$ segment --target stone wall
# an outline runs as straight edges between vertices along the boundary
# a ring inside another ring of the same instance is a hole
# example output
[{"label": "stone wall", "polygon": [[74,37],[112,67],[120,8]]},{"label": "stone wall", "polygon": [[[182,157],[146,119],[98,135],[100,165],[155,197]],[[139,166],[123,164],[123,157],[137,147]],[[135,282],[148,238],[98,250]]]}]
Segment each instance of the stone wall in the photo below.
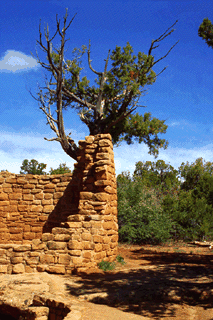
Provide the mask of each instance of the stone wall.
[{"label": "stone wall", "polygon": [[73,174],[40,176],[36,175],[21,175],[6,173],[0,173],[0,272],[7,273],[47,271],[57,273],[71,273],[73,269],[79,269],[93,267],[102,260],[114,261],[117,253],[118,232],[117,217],[117,194],[113,147],[110,134],[97,134],[99,135],[86,137],[84,141],[79,141],[79,153]]},{"label": "stone wall", "polygon": [[51,226],[55,226],[59,225],[65,220],[68,215],[73,213],[74,209],[77,209],[78,203],[75,199],[75,193],[78,197],[78,192],[74,192],[73,188],[78,189],[78,185],[72,185],[72,174],[58,175],[47,175],[43,176],[27,174],[28,175],[0,173],[0,243],[30,243],[31,239],[41,239],[42,233],[51,231]]}]

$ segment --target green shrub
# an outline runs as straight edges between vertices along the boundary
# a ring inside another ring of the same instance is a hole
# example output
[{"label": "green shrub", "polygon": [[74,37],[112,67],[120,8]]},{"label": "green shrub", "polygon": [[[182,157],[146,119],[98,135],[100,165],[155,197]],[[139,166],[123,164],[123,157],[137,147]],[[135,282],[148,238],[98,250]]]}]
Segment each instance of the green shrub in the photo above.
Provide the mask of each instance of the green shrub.
[{"label": "green shrub", "polygon": [[46,175],[46,172],[42,171],[46,168],[47,164],[41,163],[40,164],[37,160],[33,159],[30,161],[29,162],[26,158],[22,163],[20,174],[27,174],[42,175]]},{"label": "green shrub", "polygon": [[124,258],[119,255],[116,257],[117,262],[122,264],[122,265],[126,264],[124,260]]},{"label": "green shrub", "polygon": [[49,170],[50,175],[62,174],[67,173],[71,173],[71,171],[66,165],[66,163],[59,164],[59,167],[56,169],[50,168],[50,172]]},{"label": "green shrub", "polygon": [[169,215],[173,222],[173,226],[171,234],[173,239],[177,240],[181,239],[185,241],[200,240],[212,238],[213,234],[213,210],[212,205],[209,205],[207,200],[205,197],[201,197],[195,198],[193,190],[181,190],[179,193],[178,199],[175,199],[170,196],[165,197],[164,201],[162,206],[165,213]]},{"label": "green shrub", "polygon": [[131,181],[128,175],[123,174],[122,177],[118,177],[118,213],[119,235],[120,242],[139,243],[159,243],[167,241],[170,237],[170,231],[172,227],[172,222],[168,215],[162,211],[153,198],[153,193],[148,193],[142,182],[139,178],[135,181]]},{"label": "green shrub", "polygon": [[183,182],[178,181],[178,171],[161,160],[154,163],[147,161],[146,163],[138,162],[132,179],[129,172],[123,172],[117,178],[118,208],[119,241],[133,243],[158,243],[167,241],[168,239],[189,241],[194,240],[213,240],[213,163],[204,161],[200,158],[190,165],[182,163],[179,169],[180,176],[186,180]]},{"label": "green shrub", "polygon": [[102,262],[98,263],[99,268],[103,270],[104,271],[113,270],[115,267],[115,262],[101,261]]}]

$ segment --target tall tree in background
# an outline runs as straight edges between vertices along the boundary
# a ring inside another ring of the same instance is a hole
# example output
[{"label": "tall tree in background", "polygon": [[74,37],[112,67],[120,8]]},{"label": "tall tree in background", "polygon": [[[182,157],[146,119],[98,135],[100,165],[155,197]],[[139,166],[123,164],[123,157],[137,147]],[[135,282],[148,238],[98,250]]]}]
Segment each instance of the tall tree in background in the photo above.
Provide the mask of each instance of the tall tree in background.
[{"label": "tall tree in background", "polygon": [[190,190],[194,190],[196,187],[200,179],[202,179],[204,175],[206,175],[210,177],[213,177],[213,163],[211,162],[207,162],[204,160],[203,162],[203,158],[197,158],[194,163],[189,164],[189,162],[184,163],[183,162],[179,168],[179,172],[181,176],[185,180],[181,186],[181,188],[187,191]]},{"label": "tall tree in background", "polygon": [[[176,44],[171,47],[165,55],[156,60],[154,59],[153,50],[157,48],[162,41],[174,31],[173,27],[177,21],[158,38],[152,41],[147,54],[140,52],[136,55],[133,54],[133,49],[129,43],[123,48],[116,46],[112,53],[108,52],[103,72],[96,71],[92,66],[90,41],[88,49],[84,46],[80,49],[74,49],[72,60],[65,59],[65,55],[66,33],[74,18],[67,24],[67,11],[63,21],[62,29],[59,21],[56,15],[57,26],[55,34],[50,38],[48,24],[45,30],[45,44],[42,38],[41,25],[39,29],[40,38],[37,42],[41,50],[45,52],[47,58],[47,62],[42,62],[37,55],[37,60],[40,65],[50,73],[50,80],[46,82],[46,86],[39,89],[37,100],[40,104],[40,108],[46,116],[51,129],[55,132],[57,137],[50,139],[45,139],[49,141],[59,141],[64,151],[71,157],[76,160],[78,148],[74,141],[70,138],[71,132],[67,135],[65,131],[62,111],[68,107],[74,108],[79,111],[80,120],[88,126],[91,135],[110,133],[112,137],[113,144],[118,146],[120,142],[124,140],[129,144],[133,143],[132,139],[134,136],[139,143],[144,142],[149,148],[149,153],[157,157],[159,148],[167,148],[168,142],[164,139],[158,137],[158,133],[165,133],[167,128],[165,124],[165,120],[160,120],[156,118],[151,119],[151,113],[145,113],[143,116],[138,114],[132,115],[133,111],[138,107],[144,107],[137,104],[144,91],[144,86],[154,84],[157,76],[152,69],[158,62],[165,58]],[[82,77],[81,74],[82,69],[81,65],[83,56],[87,52],[89,69],[97,76],[94,84],[90,86],[90,82],[86,76]],[[54,48],[52,42],[56,36],[60,37],[61,41],[58,48]],[[50,107],[55,107],[57,116],[54,118]],[[107,70],[110,63],[110,71]],[[165,67],[159,74],[166,69]]]},{"label": "tall tree in background", "polygon": [[71,171],[66,165],[66,163],[59,164],[59,167],[56,169],[50,168],[50,172],[49,170],[50,175],[58,174],[71,173]]},{"label": "tall tree in background", "polygon": [[205,18],[202,23],[199,27],[198,31],[198,35],[204,40],[205,40],[208,46],[213,48],[213,26],[211,22],[208,18]]},{"label": "tall tree in background", "polygon": [[59,166],[57,169],[53,169],[51,166],[49,173],[47,173],[43,171],[47,166],[47,165],[43,163],[39,163],[37,160],[33,159],[30,161],[26,159],[24,160],[23,160],[20,173],[23,174],[28,174],[45,175],[49,175],[47,174],[53,175],[58,174],[71,173],[71,171],[66,165],[66,163],[59,164]]},{"label": "tall tree in background", "polygon": [[147,161],[145,163],[140,161],[135,164],[136,168],[133,175],[134,182],[137,178],[138,179],[142,180],[147,187],[156,189],[158,197],[161,198],[166,194],[170,194],[174,196],[177,195],[181,183],[179,179],[179,172],[173,168],[170,164],[166,164],[163,160],[159,160],[155,162]]},{"label": "tall tree in background", "polygon": [[175,223],[174,231],[176,236],[185,239],[203,240],[208,238],[212,239],[213,235],[213,163],[209,162],[204,162],[202,158],[198,158],[194,163],[182,163],[178,170],[180,175],[185,181],[181,183],[181,187],[178,193],[178,199],[168,194],[164,199],[163,204],[163,210],[170,215]]},{"label": "tall tree in background", "polygon": [[44,175],[47,173],[43,171],[46,167],[47,165],[43,163],[38,163],[38,161],[34,159],[33,159],[30,161],[29,162],[27,159],[23,160],[20,173],[23,174],[29,174],[40,175]]}]

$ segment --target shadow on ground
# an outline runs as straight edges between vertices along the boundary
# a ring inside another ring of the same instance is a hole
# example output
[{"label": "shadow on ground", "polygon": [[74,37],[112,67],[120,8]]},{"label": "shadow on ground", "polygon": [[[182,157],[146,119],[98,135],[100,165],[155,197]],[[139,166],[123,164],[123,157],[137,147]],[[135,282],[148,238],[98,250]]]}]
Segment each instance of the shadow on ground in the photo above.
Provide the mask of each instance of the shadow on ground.
[{"label": "shadow on ground", "polygon": [[155,319],[163,319],[165,312],[167,316],[174,317],[175,310],[171,309],[171,304],[186,304],[190,306],[200,306],[204,308],[212,308],[213,294],[213,269],[212,265],[213,259],[213,255],[195,255],[184,253],[159,253],[147,250],[142,249],[130,251],[130,256],[131,262],[135,263],[135,268],[125,269],[125,265],[122,270],[102,273],[82,274],[74,276],[74,285],[67,284],[67,290],[72,295],[82,298],[93,303],[102,304],[118,308],[123,311],[137,314],[144,316],[148,313]]}]

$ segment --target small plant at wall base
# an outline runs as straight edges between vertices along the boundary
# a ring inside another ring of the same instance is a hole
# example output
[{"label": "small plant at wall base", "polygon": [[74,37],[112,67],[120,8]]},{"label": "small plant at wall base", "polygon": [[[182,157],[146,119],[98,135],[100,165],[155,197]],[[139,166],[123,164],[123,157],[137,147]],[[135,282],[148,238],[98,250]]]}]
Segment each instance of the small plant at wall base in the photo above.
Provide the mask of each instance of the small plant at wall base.
[{"label": "small plant at wall base", "polygon": [[115,269],[116,264],[114,263],[116,262],[100,261],[102,262],[98,263],[98,267],[104,271],[110,271],[114,269]]},{"label": "small plant at wall base", "polygon": [[[98,267],[104,271],[110,271],[115,269],[116,265],[116,263],[115,262],[111,262],[105,261],[102,260],[99,264],[98,262]],[[116,257],[116,261],[121,264],[124,265],[125,263],[124,258],[119,255]]]},{"label": "small plant at wall base", "polygon": [[124,258],[122,256],[118,255],[116,258],[116,260],[117,262],[122,264],[123,266],[125,263]]}]

